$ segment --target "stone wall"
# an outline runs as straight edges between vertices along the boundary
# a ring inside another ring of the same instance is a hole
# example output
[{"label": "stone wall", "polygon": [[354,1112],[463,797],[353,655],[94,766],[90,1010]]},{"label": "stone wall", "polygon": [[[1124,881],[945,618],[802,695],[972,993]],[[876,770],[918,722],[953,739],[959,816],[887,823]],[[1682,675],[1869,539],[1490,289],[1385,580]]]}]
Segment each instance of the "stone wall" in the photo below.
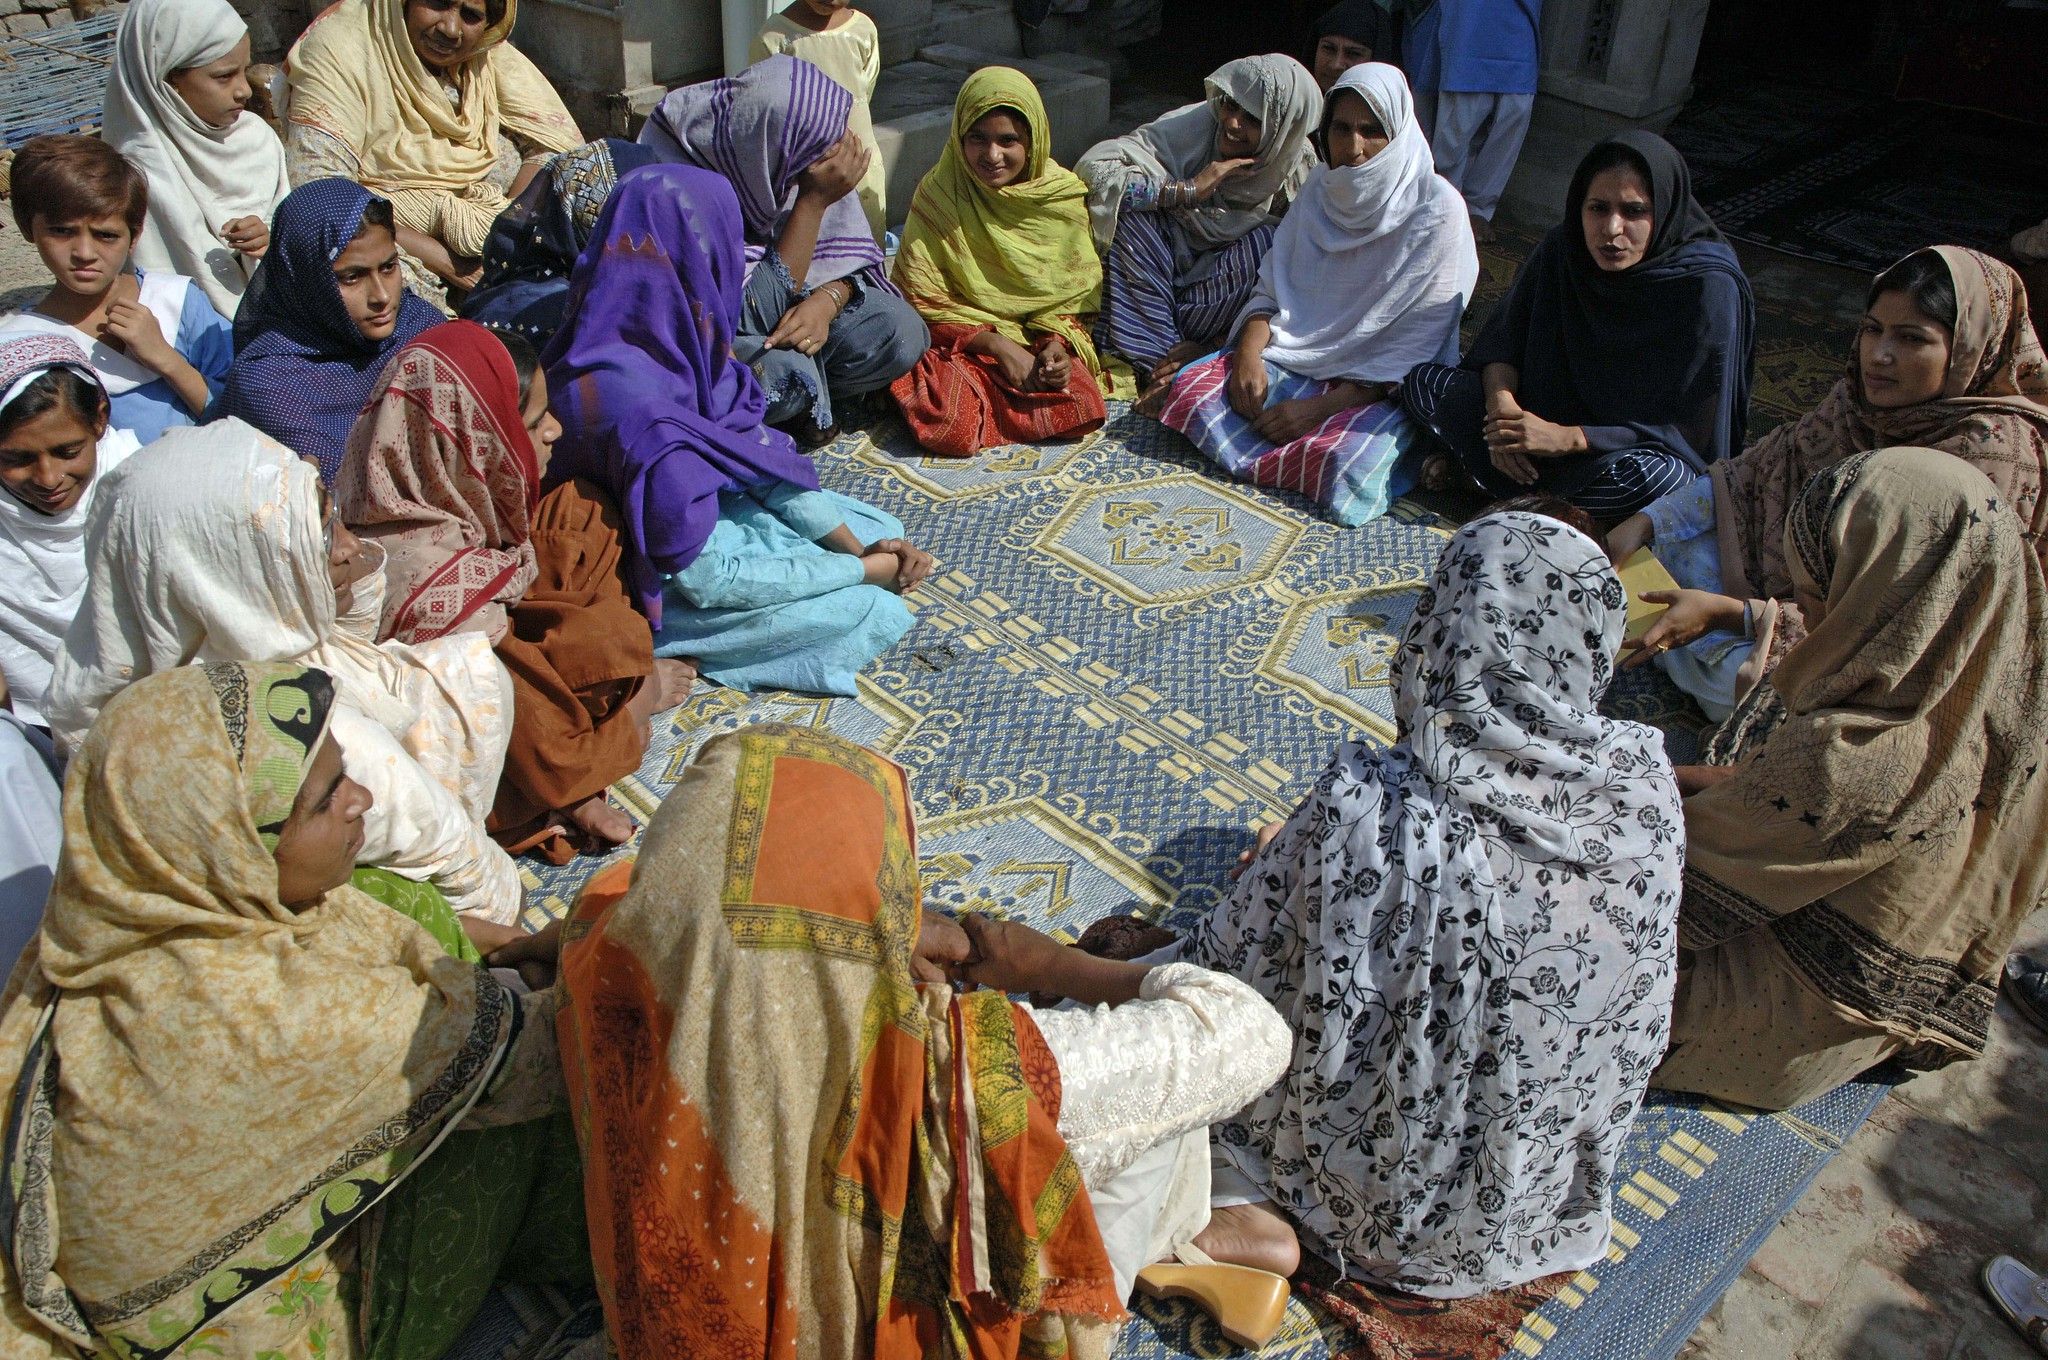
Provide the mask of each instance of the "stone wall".
[{"label": "stone wall", "polygon": [[79,5],[75,11],[71,0],[0,0],[0,33],[12,35],[25,34],[32,37],[36,32],[69,24],[82,14],[88,15],[107,8],[106,3],[88,3]]},{"label": "stone wall", "polygon": [[231,0],[236,9],[244,15],[250,26],[253,59],[260,62],[277,62],[317,11],[325,6],[325,0],[247,0]]},{"label": "stone wall", "polygon": [[[277,61],[325,0],[232,0],[237,10],[243,14],[250,26],[253,56],[256,61]],[[0,0],[0,34],[28,34],[72,23],[77,19],[124,7],[126,0]]]}]

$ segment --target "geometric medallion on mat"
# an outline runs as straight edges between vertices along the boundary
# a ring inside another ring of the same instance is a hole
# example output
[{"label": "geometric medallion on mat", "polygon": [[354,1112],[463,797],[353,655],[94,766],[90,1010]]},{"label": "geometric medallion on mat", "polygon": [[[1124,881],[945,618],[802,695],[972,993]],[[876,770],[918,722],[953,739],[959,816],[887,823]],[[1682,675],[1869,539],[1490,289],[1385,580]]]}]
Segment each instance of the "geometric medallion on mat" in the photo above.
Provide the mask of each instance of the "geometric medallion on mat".
[{"label": "geometric medallion on mat", "polygon": [[[766,720],[829,729],[883,752],[908,770],[927,894],[937,906],[1019,918],[1069,939],[1100,916],[1133,911],[1184,929],[1221,900],[1232,864],[1258,825],[1284,816],[1322,770],[1339,740],[1393,737],[1389,661],[1450,526],[1411,503],[1357,529],[1338,529],[1300,498],[1219,479],[1180,436],[1115,407],[1105,429],[1077,443],[999,449],[972,460],[925,459],[893,418],[818,453],[823,484],[894,514],[937,561],[932,577],[908,599],[916,625],[862,673],[856,697],[750,696],[706,687],[657,721],[646,761],[613,795],[644,822],[710,735]],[[1638,1120],[1619,1167],[1615,1238],[1607,1259],[1524,1319],[1513,1352],[1561,1359],[1668,1357],[1766,1233],[1865,1116],[1876,1088],[1852,1087],[1793,1114],[1757,1118],[1694,1101],[1653,1096]],[[1115,1354],[1133,1360],[1232,1353],[1206,1317],[1182,1304],[1140,1301]],[[1609,696],[1614,711],[1662,726],[1675,759],[1691,755],[1700,716],[1654,673],[1628,671]],[[457,1356],[540,1355],[552,1295],[507,1290],[492,1306],[490,1335]],[[555,867],[523,860],[531,924],[560,914],[602,859]],[[1345,1334],[1297,1297],[1268,1356],[1345,1355]]]}]

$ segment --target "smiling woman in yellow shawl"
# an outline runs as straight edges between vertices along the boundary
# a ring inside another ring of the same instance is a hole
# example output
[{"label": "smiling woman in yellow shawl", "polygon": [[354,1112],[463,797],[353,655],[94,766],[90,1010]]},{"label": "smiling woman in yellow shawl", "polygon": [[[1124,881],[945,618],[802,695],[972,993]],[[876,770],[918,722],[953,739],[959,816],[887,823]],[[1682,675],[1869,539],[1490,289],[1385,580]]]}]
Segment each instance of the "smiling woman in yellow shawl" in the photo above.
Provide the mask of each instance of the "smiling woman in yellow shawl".
[{"label": "smiling woman in yellow shawl", "polygon": [[1029,78],[1010,67],[987,67],[968,77],[956,100],[952,139],[914,197],[892,277],[932,328],[931,350],[891,389],[919,443],[933,453],[963,457],[1001,443],[1076,436],[1099,427],[1105,417],[1103,398],[1131,396],[1133,377],[1119,362],[1113,369],[1094,348],[1088,326],[1100,303],[1102,270],[1090,236],[1085,184],[1051,159],[1051,131],[1042,100]]},{"label": "smiling woman in yellow shawl", "polygon": [[535,65],[507,42],[517,19],[517,0],[339,0],[316,19],[289,53],[288,168],[294,186],[327,176],[354,180],[394,203],[401,248],[446,280],[469,280],[499,212],[552,154],[573,149],[585,141],[557,93]]}]

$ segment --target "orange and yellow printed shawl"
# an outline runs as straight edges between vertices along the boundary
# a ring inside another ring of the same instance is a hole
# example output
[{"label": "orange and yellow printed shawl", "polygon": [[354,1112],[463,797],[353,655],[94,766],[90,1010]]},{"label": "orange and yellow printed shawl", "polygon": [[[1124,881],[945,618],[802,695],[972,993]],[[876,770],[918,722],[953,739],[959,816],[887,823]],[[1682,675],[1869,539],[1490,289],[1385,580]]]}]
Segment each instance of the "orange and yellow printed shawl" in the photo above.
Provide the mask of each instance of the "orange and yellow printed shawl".
[{"label": "orange and yellow printed shawl", "polygon": [[1028,1016],[998,994],[915,987],[909,966],[922,908],[905,772],[882,757],[825,733],[763,724],[712,740],[653,819],[639,861],[599,875],[576,906],[563,953],[562,1057],[586,1165],[585,1192],[593,1251],[611,1335],[626,1360],[698,1354],[728,1357],[973,1357],[1105,1355],[1120,1308],[1084,1184],[1057,1130],[1058,1070]]}]

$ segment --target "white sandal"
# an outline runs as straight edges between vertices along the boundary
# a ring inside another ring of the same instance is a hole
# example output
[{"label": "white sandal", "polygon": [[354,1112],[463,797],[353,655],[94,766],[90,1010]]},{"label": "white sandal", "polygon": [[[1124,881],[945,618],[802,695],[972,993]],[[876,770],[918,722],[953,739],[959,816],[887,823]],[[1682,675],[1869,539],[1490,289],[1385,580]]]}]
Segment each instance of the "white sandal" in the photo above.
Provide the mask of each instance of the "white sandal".
[{"label": "white sandal", "polygon": [[2048,1356],[2048,1280],[2012,1257],[2000,1255],[1987,1262],[1980,1272],[1980,1281],[1985,1292],[2010,1324],[2038,1350]]}]

